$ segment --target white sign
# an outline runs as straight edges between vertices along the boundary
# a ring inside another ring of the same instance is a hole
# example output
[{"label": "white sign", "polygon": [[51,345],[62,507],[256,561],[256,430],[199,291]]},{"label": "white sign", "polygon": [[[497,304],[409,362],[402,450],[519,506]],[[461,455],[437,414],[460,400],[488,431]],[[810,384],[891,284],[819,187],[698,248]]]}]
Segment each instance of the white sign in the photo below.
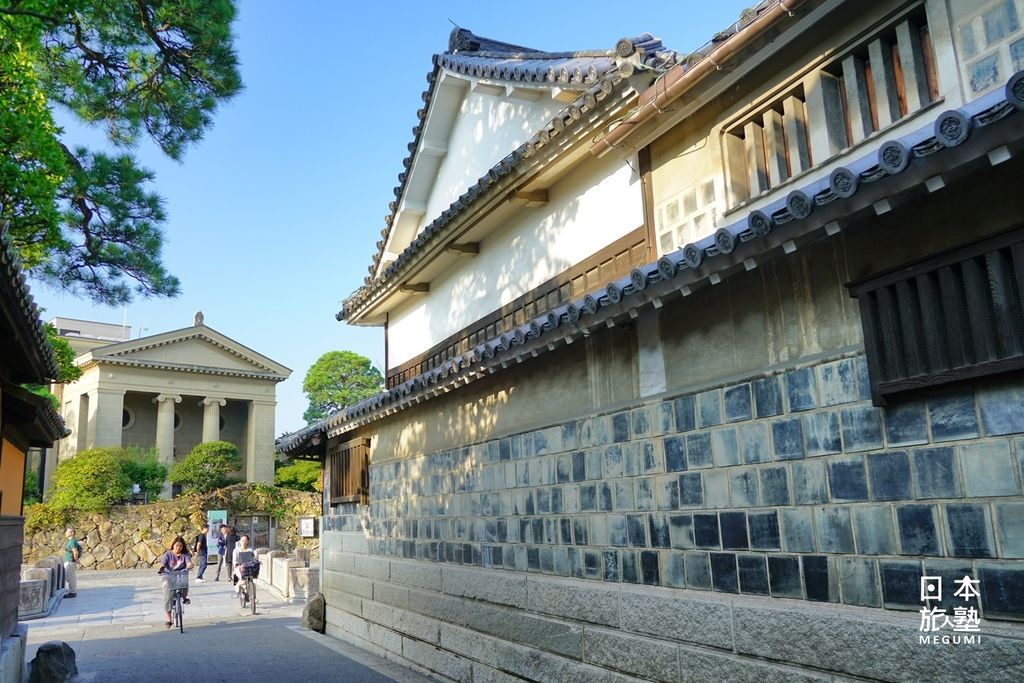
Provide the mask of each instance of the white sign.
[{"label": "white sign", "polygon": [[300,537],[307,538],[315,537],[316,534],[315,529],[315,518],[310,517],[299,518],[299,531]]}]

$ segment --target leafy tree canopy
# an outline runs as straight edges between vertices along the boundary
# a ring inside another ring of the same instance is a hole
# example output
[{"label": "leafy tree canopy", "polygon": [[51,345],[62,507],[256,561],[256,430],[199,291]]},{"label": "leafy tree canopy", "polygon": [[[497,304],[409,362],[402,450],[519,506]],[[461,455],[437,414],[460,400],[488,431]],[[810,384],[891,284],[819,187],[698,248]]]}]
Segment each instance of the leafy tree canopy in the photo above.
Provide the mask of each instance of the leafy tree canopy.
[{"label": "leafy tree canopy", "polygon": [[242,462],[239,452],[233,444],[223,441],[213,441],[196,445],[183,460],[172,467],[168,476],[171,481],[182,485],[183,493],[204,493],[238,482],[232,475],[242,469]]},{"label": "leafy tree canopy", "polygon": [[[180,281],[165,270],[161,258],[165,213],[161,198],[149,189],[154,174],[140,167],[127,151],[146,135],[168,156],[179,161],[188,146],[202,138],[218,105],[239,92],[242,86],[230,31],[235,12],[234,0],[0,0],[0,222],[7,221],[19,253],[32,275],[46,282],[106,304],[128,303],[134,296],[176,296]],[[66,144],[52,118],[51,107],[58,105],[86,123],[102,126],[118,153],[108,154]]]},{"label": "leafy tree canopy", "polygon": [[54,510],[100,511],[126,500],[132,495],[132,484],[136,484],[152,498],[159,495],[167,476],[167,468],[158,463],[155,451],[114,447],[87,449],[59,463],[54,472],[50,498],[46,504]]},{"label": "leafy tree canopy", "polygon": [[276,468],[274,486],[303,491],[318,492],[322,490],[321,467],[319,462],[299,460],[295,460]]},{"label": "leafy tree canopy", "polygon": [[308,370],[303,383],[303,389],[311,403],[302,417],[310,424],[317,422],[333,412],[345,406],[354,404],[381,391],[383,387],[383,378],[379,370],[373,366],[369,359],[351,351],[331,351],[322,355]]}]

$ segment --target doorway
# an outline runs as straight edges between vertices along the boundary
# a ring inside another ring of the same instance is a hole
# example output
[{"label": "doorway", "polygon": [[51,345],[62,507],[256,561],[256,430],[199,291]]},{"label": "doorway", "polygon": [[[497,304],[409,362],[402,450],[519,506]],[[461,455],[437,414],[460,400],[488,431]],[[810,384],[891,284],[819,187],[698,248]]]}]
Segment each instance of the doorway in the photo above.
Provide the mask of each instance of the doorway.
[{"label": "doorway", "polygon": [[250,540],[250,545],[253,549],[260,548],[273,548],[273,525],[271,516],[258,514],[252,515],[247,514],[236,517],[233,524],[238,535],[247,534]]}]

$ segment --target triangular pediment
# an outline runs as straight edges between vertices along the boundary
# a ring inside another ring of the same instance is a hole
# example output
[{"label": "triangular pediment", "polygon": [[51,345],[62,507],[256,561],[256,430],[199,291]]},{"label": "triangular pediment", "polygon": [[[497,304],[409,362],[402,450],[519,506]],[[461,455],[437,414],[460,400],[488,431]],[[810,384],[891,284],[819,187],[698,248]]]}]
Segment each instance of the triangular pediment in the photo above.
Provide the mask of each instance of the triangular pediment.
[{"label": "triangular pediment", "polygon": [[204,325],[192,327],[101,347],[84,354],[77,359],[78,364],[110,362],[121,365],[151,367],[219,374],[241,374],[284,379],[290,375],[290,369]]}]

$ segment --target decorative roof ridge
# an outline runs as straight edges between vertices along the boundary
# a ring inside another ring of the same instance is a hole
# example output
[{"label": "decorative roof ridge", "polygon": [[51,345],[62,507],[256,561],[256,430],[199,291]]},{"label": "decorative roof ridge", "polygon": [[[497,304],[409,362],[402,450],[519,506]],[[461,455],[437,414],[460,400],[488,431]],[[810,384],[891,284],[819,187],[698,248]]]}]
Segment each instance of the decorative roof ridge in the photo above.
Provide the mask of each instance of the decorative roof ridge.
[{"label": "decorative roof ridge", "polygon": [[11,321],[19,330],[27,345],[32,345],[25,351],[34,363],[32,380],[42,383],[58,378],[59,372],[56,360],[37,306],[31,293],[20,257],[14,244],[6,222],[0,222],[0,290],[11,303],[11,312],[17,317]]},{"label": "decorative roof ridge", "polygon": [[[714,283],[722,280],[718,272],[709,272],[668,285],[686,270],[696,272],[713,257],[732,254],[740,244],[770,236],[774,227],[807,220],[818,207],[853,198],[861,187],[903,173],[915,160],[964,144],[976,129],[982,129],[1024,110],[1024,71],[1019,71],[1008,80],[1002,92],[994,91],[960,107],[940,113],[932,122],[894,140],[885,141],[870,153],[832,171],[828,177],[811,182],[764,207],[717,229],[714,233],[634,269],[628,276],[615,280],[577,300],[557,307],[476,347],[470,351],[393,388],[335,412],[303,430],[337,431],[343,427],[355,428],[492,373],[556,347],[556,342],[584,333],[603,321],[615,325],[611,317],[597,315],[603,309],[622,312],[619,304],[661,282],[667,291],[690,293],[692,285],[704,280]],[[296,446],[295,433],[279,438],[283,450]],[[541,339],[566,323],[571,326],[568,334]],[[651,295],[636,303],[660,306],[660,298]],[[828,223],[819,227],[830,237],[840,230]],[[588,317],[597,318],[593,326],[580,323]]]},{"label": "decorative roof ridge", "polygon": [[[476,36],[466,29],[456,28],[451,34],[448,52],[432,55],[433,70],[425,76],[429,86],[421,95],[424,105],[417,113],[417,125],[412,128],[413,140],[407,146],[409,154],[403,161],[404,171],[398,175],[398,184],[393,188],[394,200],[389,203],[389,210],[363,286],[346,299],[351,300],[375,280],[388,241],[418,152],[419,144],[442,68],[474,78],[550,84],[554,87],[583,90],[581,98],[564,109],[526,144],[535,147],[543,146],[552,136],[562,132],[565,122],[579,118],[578,114],[585,107],[592,109],[612,91],[603,79],[614,78],[613,85],[630,76],[630,85],[637,89],[651,84],[655,77],[683,59],[683,55],[665,48],[660,40],[648,32],[632,38],[620,38],[612,50],[553,53],[547,53]],[[493,56],[496,61],[509,60],[520,56],[524,59],[539,59],[594,60],[589,64],[562,65],[559,69],[519,68],[503,62],[489,65],[469,64],[467,60]],[[495,45],[509,49],[474,52],[452,42],[458,35],[481,41],[478,46]],[[522,145],[492,167],[481,179],[508,172],[506,159],[526,149]],[[438,217],[447,220],[446,213],[464,209],[464,199],[472,187]]]}]

